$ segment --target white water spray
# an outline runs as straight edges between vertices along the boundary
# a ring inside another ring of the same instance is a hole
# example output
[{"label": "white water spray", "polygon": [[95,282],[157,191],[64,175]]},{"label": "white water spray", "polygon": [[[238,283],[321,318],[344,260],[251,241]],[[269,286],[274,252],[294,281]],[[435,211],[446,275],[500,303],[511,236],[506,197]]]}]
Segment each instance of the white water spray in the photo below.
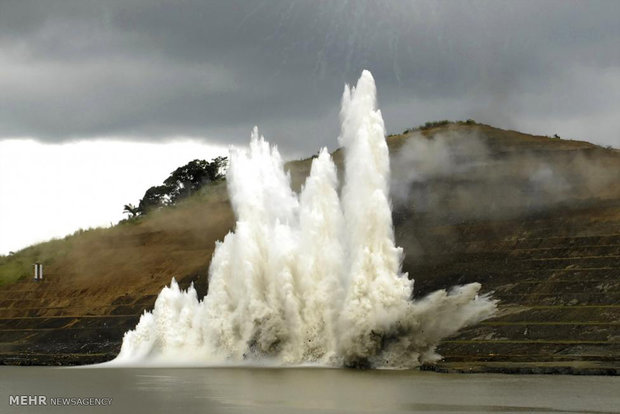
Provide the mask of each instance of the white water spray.
[{"label": "white water spray", "polygon": [[434,351],[439,341],[460,329],[489,317],[496,311],[495,301],[477,294],[481,286],[475,283],[435,292],[420,300],[412,301],[413,281],[401,272],[402,249],[395,246],[389,195],[389,156],[382,116],[376,108],[375,82],[370,72],[364,71],[355,87],[345,86],[341,113],[342,129],[339,140],[345,151],[345,181],[339,198],[336,168],[327,150],[323,149],[313,161],[310,174],[299,195],[292,191],[278,151],[253,129],[249,151],[231,151],[227,183],[232,205],[237,219],[235,230],[217,244],[209,271],[209,294],[200,301],[193,287],[181,292],[175,280],[159,294],[152,312],[145,312],[135,330],[126,332],[120,353],[112,364],[149,364],[160,365],[236,363],[293,365],[309,363],[334,366],[411,367],[439,358]]}]

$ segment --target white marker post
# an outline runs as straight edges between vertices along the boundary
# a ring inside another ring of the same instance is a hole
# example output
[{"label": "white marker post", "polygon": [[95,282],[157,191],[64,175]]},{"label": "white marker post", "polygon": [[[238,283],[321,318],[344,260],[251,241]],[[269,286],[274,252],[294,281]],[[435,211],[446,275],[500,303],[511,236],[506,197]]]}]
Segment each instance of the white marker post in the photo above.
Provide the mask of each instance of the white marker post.
[{"label": "white marker post", "polygon": [[36,263],[33,265],[34,269],[34,280],[42,280],[43,278],[43,265],[40,263]]}]

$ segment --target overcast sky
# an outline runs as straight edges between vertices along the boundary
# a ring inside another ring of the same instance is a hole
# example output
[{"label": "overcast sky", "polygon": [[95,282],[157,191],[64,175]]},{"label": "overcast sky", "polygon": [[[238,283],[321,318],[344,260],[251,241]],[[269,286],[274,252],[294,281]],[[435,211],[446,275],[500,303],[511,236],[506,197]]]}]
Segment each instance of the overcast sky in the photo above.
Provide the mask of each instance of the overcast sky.
[{"label": "overcast sky", "polygon": [[[52,144],[80,141],[115,143],[121,141],[170,142],[181,136],[218,151],[230,144],[244,144],[254,124],[289,157],[308,155],[323,146],[336,147],[339,103],[344,83],[355,81],[364,67],[372,71],[377,83],[380,105],[390,134],[430,120],[471,118],[500,127],[585,140],[620,147],[620,1],[452,1],[224,0],[220,1],[86,0],[47,1],[0,0],[0,140],[24,140]],[[169,171],[153,167],[153,174],[165,177]],[[79,147],[63,146],[80,158]],[[117,168],[131,173],[131,161]],[[1,175],[0,180],[16,180],[14,172],[12,177]],[[55,169],[49,166],[45,173],[54,174]],[[0,161],[7,163],[6,151]]]}]

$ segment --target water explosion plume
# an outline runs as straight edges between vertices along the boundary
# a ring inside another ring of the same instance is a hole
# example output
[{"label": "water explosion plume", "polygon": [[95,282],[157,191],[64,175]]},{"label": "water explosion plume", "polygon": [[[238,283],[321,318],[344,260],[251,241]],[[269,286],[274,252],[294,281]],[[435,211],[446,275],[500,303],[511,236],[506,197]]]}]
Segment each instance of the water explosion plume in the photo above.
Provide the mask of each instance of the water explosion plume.
[{"label": "water explosion plume", "polygon": [[235,229],[216,245],[209,271],[209,293],[200,301],[193,287],[181,292],[175,280],[159,294],[152,312],[145,312],[135,330],[127,332],[115,364],[149,364],[172,365],[184,363],[216,364],[230,362],[254,364],[264,362],[288,365],[311,363],[334,366],[411,367],[440,358],[434,351],[438,342],[461,328],[489,317],[496,311],[495,301],[484,295],[478,296],[480,285],[475,283],[435,292],[420,300],[413,300],[413,281],[401,272],[402,249],[395,246],[389,195],[389,156],[382,116],[376,108],[376,90],[371,72],[364,71],[355,87],[345,86],[341,114],[342,129],[339,140],[345,151],[344,184],[339,197],[336,166],[326,148],[313,161],[310,174],[298,196],[292,189],[279,152],[265,141],[256,128],[252,132],[249,150],[232,150],[227,178],[228,190],[237,220]]}]

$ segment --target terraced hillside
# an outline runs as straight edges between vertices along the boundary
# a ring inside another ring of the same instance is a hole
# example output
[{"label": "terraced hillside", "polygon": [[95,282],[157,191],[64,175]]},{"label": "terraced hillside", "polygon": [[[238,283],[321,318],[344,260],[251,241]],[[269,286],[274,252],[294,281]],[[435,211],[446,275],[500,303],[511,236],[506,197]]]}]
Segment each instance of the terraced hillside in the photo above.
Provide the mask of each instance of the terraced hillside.
[{"label": "terraced hillside", "polygon": [[[416,297],[447,286],[478,281],[500,301],[498,317],[465,330],[440,344],[438,352],[446,358],[432,369],[449,371],[488,372],[619,373],[620,367],[620,157],[617,151],[606,151],[576,142],[559,143],[540,137],[504,136],[498,139],[498,131],[483,127],[474,127],[481,130],[477,136],[489,151],[484,160],[501,160],[502,166],[489,163],[460,171],[458,177],[432,177],[425,182],[412,184],[418,194],[395,212],[397,236],[412,254],[405,259],[404,267],[416,281]],[[434,205],[423,212],[416,211],[415,200],[433,198],[433,194],[448,195],[444,206]],[[532,188],[532,176],[541,169],[554,171],[547,188]],[[464,203],[457,198],[464,189],[477,195],[477,200]],[[561,195],[555,190],[568,182],[569,186]],[[497,181],[485,177],[494,174],[501,176]]]},{"label": "terraced hillside", "polygon": [[[531,217],[497,222],[466,223],[449,228],[457,238],[445,246],[445,250],[432,258],[432,263],[411,264],[409,268],[417,282],[419,294],[450,284],[479,281],[500,300],[500,314],[495,318],[468,329],[442,343],[438,352],[446,357],[439,365],[440,369],[461,371],[618,373],[620,360],[620,202],[609,202],[595,206],[546,213]],[[442,228],[428,230],[441,232]]]},{"label": "terraced hillside", "polygon": [[[394,214],[397,242],[406,250],[404,268],[415,280],[415,297],[456,284],[478,281],[500,301],[500,315],[441,343],[438,350],[445,358],[431,369],[457,371],[619,373],[620,361],[620,155],[617,150],[603,149],[588,143],[538,137],[481,125],[454,124],[389,138],[394,178]],[[222,186],[201,197],[133,223],[71,237],[65,253],[46,262],[46,280],[37,283],[28,278],[0,286],[0,362],[7,364],[79,364],[110,360],[119,350],[123,332],[134,326],[143,310],[151,308],[159,290],[175,275],[184,286],[193,281],[202,295],[207,291],[206,274],[214,242],[232,228],[233,218]],[[294,188],[299,188],[310,167],[309,159],[288,164]],[[343,156],[339,150],[334,157],[340,165]]]}]

